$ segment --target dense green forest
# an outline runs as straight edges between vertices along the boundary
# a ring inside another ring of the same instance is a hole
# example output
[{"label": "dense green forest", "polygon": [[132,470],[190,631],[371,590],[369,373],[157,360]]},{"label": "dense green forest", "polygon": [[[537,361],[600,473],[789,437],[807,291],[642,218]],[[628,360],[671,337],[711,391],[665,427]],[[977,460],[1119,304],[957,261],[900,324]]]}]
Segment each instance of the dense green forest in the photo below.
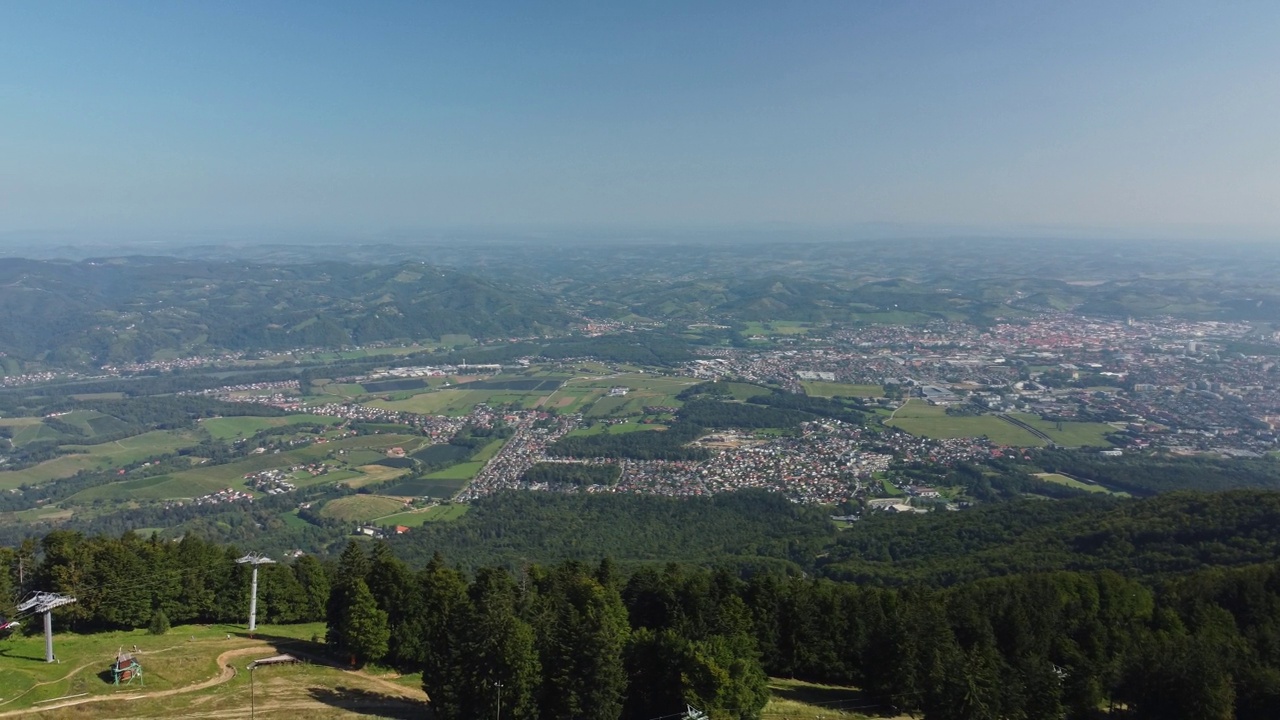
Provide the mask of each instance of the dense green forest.
[{"label": "dense green forest", "polygon": [[769,568],[879,585],[923,584],[944,585],[1006,574],[1058,570],[1112,570],[1129,575],[1158,578],[1207,566],[1232,566],[1264,562],[1280,555],[1280,495],[1244,490],[1218,494],[1176,493],[1143,500],[1121,500],[1092,496],[1053,502],[1022,500],[978,506],[963,512],[904,516],[875,514],[837,531],[821,507],[797,505],[766,492],[742,492],[706,498],[676,499],[650,496],[525,493],[505,493],[476,501],[467,515],[454,523],[429,525],[392,541],[399,555],[420,563],[437,550],[468,568],[497,564],[515,568],[526,562],[584,561],[605,553],[624,565],[656,560],[708,563],[737,568]]},{"label": "dense green forest", "polygon": [[[530,720],[648,720],[696,706],[717,720],[757,719],[767,698],[766,675],[861,687],[870,705],[888,714],[913,713],[929,720],[1100,719],[1105,715],[1141,720],[1264,720],[1280,706],[1280,562],[1233,568],[1202,568],[1150,582],[1105,570],[1032,572],[960,583],[944,588],[918,582],[888,589],[764,571],[741,573],[670,563],[621,568],[608,559],[459,571],[440,554],[406,565],[388,544],[351,542],[335,560],[321,562],[307,555],[260,569],[259,617],[267,622],[327,621],[326,643],[336,656],[359,663],[376,661],[406,671],[422,671],[434,718],[481,718],[496,712],[498,682],[505,716]],[[241,551],[188,536],[179,542],[58,532],[0,553],[0,600],[11,614],[15,598],[32,588],[74,594],[79,602],[56,611],[58,625],[80,631],[146,627],[162,614],[171,622],[242,622],[247,613],[249,570],[235,562]]]},{"label": "dense green forest", "polygon": [[1243,458],[1186,457],[1154,454],[1127,454],[1121,457],[1102,457],[1097,454],[1062,450],[1041,450],[1036,453],[1036,464],[1050,472],[1060,472],[1142,495],[1177,490],[1217,491],[1236,488],[1280,489],[1280,463],[1271,457]]}]

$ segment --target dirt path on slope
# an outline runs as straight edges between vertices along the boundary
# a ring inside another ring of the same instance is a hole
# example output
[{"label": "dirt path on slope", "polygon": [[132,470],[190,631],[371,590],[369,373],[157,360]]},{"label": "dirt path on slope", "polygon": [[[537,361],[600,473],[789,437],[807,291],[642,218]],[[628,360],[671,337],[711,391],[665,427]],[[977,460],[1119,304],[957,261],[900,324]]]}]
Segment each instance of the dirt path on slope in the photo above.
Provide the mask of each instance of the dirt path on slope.
[{"label": "dirt path on slope", "polygon": [[[0,706],[7,705],[21,698],[40,687],[54,684],[65,681],[82,671],[101,664],[101,661],[92,661],[75,668],[62,677],[51,680],[36,682],[32,686],[11,698],[0,702]],[[185,645],[177,645],[154,651],[144,651],[135,654],[139,656],[159,654],[186,647]],[[2,713],[0,717],[6,716],[10,713]]]},{"label": "dirt path on slope", "polygon": [[[227,664],[227,660],[236,656],[262,653],[266,644],[232,649],[221,653],[215,660],[220,670],[218,674],[212,678],[179,688],[153,692],[100,695],[89,697],[72,699],[62,702],[54,702],[28,708],[0,713],[0,718],[28,715],[56,710],[84,704],[122,700],[153,699],[200,691],[229,681],[237,675],[235,668]],[[98,663],[92,663],[79,668],[73,672],[77,672]]]}]

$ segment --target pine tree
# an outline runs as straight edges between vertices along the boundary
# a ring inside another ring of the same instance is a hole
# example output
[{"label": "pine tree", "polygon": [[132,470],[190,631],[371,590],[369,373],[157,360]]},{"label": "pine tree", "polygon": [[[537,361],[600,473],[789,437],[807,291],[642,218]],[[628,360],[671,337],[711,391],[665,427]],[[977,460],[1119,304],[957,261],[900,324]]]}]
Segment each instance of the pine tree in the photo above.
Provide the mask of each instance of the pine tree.
[{"label": "pine tree", "polygon": [[347,649],[351,654],[356,665],[379,660],[386,654],[390,635],[386,612],[378,608],[376,601],[364,580],[356,579],[351,586],[348,605],[344,608],[342,634]]},{"label": "pine tree", "polygon": [[153,635],[164,635],[170,630],[170,622],[166,614],[163,609],[157,609],[153,614],[148,628],[148,632]]},{"label": "pine tree", "polygon": [[552,572],[541,585],[536,606],[541,606],[534,622],[543,674],[540,703],[541,716],[563,718],[567,720],[614,720],[621,714],[626,682],[622,653],[629,630],[626,611],[616,590],[602,586],[578,564],[566,563]]},{"label": "pine tree", "polygon": [[368,572],[368,561],[361,546],[354,541],[350,541],[339,557],[336,580],[331,589],[326,608],[326,618],[327,624],[326,643],[339,650],[350,651],[350,646],[345,634],[345,614],[352,601],[353,592],[357,582],[364,583]]}]

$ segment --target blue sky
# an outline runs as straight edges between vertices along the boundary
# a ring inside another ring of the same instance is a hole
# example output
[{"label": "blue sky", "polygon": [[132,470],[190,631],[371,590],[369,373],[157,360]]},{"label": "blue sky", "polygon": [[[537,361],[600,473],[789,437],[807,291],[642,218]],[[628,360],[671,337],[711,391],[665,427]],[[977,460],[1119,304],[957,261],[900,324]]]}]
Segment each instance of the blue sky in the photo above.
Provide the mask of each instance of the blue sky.
[{"label": "blue sky", "polygon": [[0,233],[324,232],[341,235],[453,227],[708,227],[776,223],[822,227],[885,223],[1008,233],[1041,231],[1280,239],[1280,2],[747,2],[232,2],[55,2],[0,3]]}]

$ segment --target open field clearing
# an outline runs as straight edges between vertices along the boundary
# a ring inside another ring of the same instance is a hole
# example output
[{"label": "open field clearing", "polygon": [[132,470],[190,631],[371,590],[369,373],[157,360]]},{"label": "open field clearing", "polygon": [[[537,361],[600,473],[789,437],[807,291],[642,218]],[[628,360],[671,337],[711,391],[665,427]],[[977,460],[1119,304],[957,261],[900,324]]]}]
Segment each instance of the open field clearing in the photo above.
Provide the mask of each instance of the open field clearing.
[{"label": "open field clearing", "polygon": [[797,335],[809,333],[812,328],[808,323],[793,321],[770,321],[766,322],[756,321],[746,322],[743,331],[743,335],[762,335],[766,336],[775,335]]},{"label": "open field clearing", "polygon": [[298,414],[280,417],[232,417],[212,418],[201,421],[200,426],[216,439],[229,440],[241,437],[249,437],[260,430],[288,425],[313,423],[317,424],[332,425],[338,424],[340,420],[334,417],[305,414]]},{"label": "open field clearing", "polygon": [[424,477],[429,479],[461,481],[468,481],[475,477],[484,466],[484,462],[473,461],[461,463],[429,474]]},{"label": "open field clearing", "polygon": [[939,439],[986,436],[996,444],[1041,447],[1046,443],[1027,431],[993,416],[952,416],[945,414],[945,407],[929,405],[918,399],[912,399],[898,410],[892,419],[884,423],[916,435]]},{"label": "open field clearing", "polygon": [[375,495],[354,495],[333,500],[326,503],[320,512],[321,516],[350,522],[367,522],[377,518],[397,513],[404,509],[404,501],[398,498]]},{"label": "open field clearing", "polygon": [[612,425],[597,424],[590,427],[584,427],[576,429],[567,434],[568,437],[597,435],[606,433],[611,434],[621,434],[639,431],[661,431],[667,428],[662,425],[647,424],[628,422]]},{"label": "open field clearing", "polygon": [[761,713],[762,720],[854,720],[868,718],[877,718],[884,720],[895,716],[884,714],[880,708],[874,704],[868,696],[853,688],[830,686],[789,679],[769,678],[770,700]]},{"label": "open field clearing", "polygon": [[[238,461],[221,465],[199,467],[168,475],[136,479],[90,488],[71,497],[67,504],[86,504],[98,499],[111,500],[144,499],[176,499],[197,497],[230,487],[245,488],[244,475],[258,471],[326,460],[345,470],[345,456],[350,452],[364,450],[377,450],[375,457],[381,457],[381,451],[394,446],[412,448],[422,440],[408,435],[379,434],[352,437],[311,445],[282,453],[254,455]],[[339,481],[357,476],[353,475],[340,476],[335,472],[315,478],[311,484]]]},{"label": "open field clearing", "polygon": [[1106,435],[1116,431],[1113,427],[1105,423],[1077,422],[1062,422],[1062,429],[1058,431],[1056,422],[1042,419],[1034,414],[1024,413],[1010,413],[1011,416],[1024,422],[1047,435],[1058,445],[1073,447],[1085,446],[1110,447],[1111,443],[1106,439]]},{"label": "open field clearing", "polygon": [[732,398],[736,400],[745,401],[753,397],[772,394],[773,390],[763,386],[751,383],[733,382],[722,382],[718,384],[723,388],[728,390]]},{"label": "open field clearing", "polygon": [[[424,392],[402,400],[376,400],[366,403],[370,406],[390,410],[423,414],[459,416],[469,414],[477,404],[489,402],[493,395],[510,394],[510,391],[488,390],[473,390],[451,387],[439,390]],[[542,397],[550,393],[535,393],[534,398]]]},{"label": "open field clearing", "polygon": [[1114,491],[1100,485],[1093,483],[1087,483],[1068,476],[1057,473],[1036,473],[1035,476],[1039,479],[1086,491],[1092,493],[1108,493],[1123,497],[1132,497],[1129,493],[1121,491]]},{"label": "open field clearing", "polygon": [[[1045,446],[1046,442],[1025,429],[992,415],[966,416],[946,415],[945,407],[931,405],[914,398],[896,411],[892,420],[886,420],[885,424],[922,436],[940,439],[962,437],[986,437],[998,444],[1028,447]],[[1044,420],[1034,415],[1019,413],[1011,416],[1046,434],[1056,443],[1067,446],[1084,445],[1110,446],[1103,436],[1114,429],[1103,423],[1062,422],[1062,430],[1057,430],[1057,423]]]},{"label": "open field clearing", "polygon": [[16,488],[23,484],[36,484],[55,479],[69,477],[82,470],[103,469],[122,466],[153,456],[174,452],[182,448],[195,446],[198,442],[192,433],[182,431],[154,431],[113,442],[86,446],[66,446],[71,449],[84,451],[52,459],[23,470],[0,472],[0,489]]},{"label": "open field clearing", "polygon": [[409,527],[417,527],[429,522],[443,522],[455,520],[463,516],[469,509],[469,505],[458,503],[445,505],[437,505],[424,509],[394,514],[376,518],[377,524],[384,526],[402,525]]},{"label": "open field clearing", "polygon": [[[347,717],[356,714],[402,717],[422,713],[426,700],[417,677],[401,677],[373,668],[353,672],[331,665],[321,646],[308,638],[325,633],[323,622],[288,626],[260,625],[255,638],[248,638],[242,626],[180,626],[159,637],[141,630],[80,635],[62,632],[55,635],[55,647],[60,663],[44,664],[42,636],[14,638],[0,660],[0,717],[81,718],[208,718],[247,717],[250,709],[250,677],[246,667],[252,660],[288,652],[304,660],[304,664],[260,668],[252,672],[254,717],[277,718],[303,716],[320,719]],[[142,680],[117,688],[103,676],[120,648],[130,649],[137,644]]]},{"label": "open field clearing", "polygon": [[883,387],[879,385],[864,385],[818,381],[802,381],[801,384],[807,395],[814,397],[861,397],[874,398],[883,397]]},{"label": "open field clearing", "polygon": [[398,478],[408,473],[408,468],[394,468],[381,465],[371,464],[355,468],[359,475],[352,475],[350,479],[346,479],[346,484],[355,489],[366,485],[384,482]]},{"label": "open field clearing", "polygon": [[65,440],[64,436],[41,422],[31,424],[24,424],[14,430],[12,441],[15,446],[20,446],[39,441],[46,440],[58,441]]},{"label": "open field clearing", "polygon": [[[569,378],[562,376],[509,377],[501,375],[391,399],[377,399],[366,403],[371,407],[424,414],[465,415],[481,402],[496,406],[507,404],[525,408],[557,409],[562,412],[578,412],[590,405],[589,416],[598,417],[636,415],[642,413],[645,406],[678,406],[683,403],[673,396],[698,380],[660,376],[643,373],[627,373],[609,377]],[[629,391],[626,396],[604,397],[612,387],[626,387]]]}]

